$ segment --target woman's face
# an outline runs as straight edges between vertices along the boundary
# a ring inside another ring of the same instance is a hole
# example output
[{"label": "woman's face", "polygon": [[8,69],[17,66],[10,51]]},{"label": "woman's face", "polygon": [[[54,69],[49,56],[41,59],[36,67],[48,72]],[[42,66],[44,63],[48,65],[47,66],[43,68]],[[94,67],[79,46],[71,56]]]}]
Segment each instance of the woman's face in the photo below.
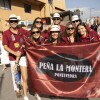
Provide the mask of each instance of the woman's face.
[{"label": "woman's face", "polygon": [[81,35],[85,35],[86,33],[86,29],[83,25],[79,25],[78,28],[78,33]]},{"label": "woman's face", "polygon": [[67,31],[68,35],[70,35],[74,34],[75,30],[73,26],[74,25],[70,25],[67,27]]},{"label": "woman's face", "polygon": [[40,38],[40,31],[36,28],[35,27],[32,31],[32,37],[36,39]]},{"label": "woman's face", "polygon": [[52,31],[51,35],[52,33],[51,37],[52,35],[52,38],[56,40],[57,39],[58,39],[59,32],[57,31]]},{"label": "woman's face", "polygon": [[42,26],[42,20],[41,19],[37,19],[35,23],[35,25],[38,29],[39,28]]}]

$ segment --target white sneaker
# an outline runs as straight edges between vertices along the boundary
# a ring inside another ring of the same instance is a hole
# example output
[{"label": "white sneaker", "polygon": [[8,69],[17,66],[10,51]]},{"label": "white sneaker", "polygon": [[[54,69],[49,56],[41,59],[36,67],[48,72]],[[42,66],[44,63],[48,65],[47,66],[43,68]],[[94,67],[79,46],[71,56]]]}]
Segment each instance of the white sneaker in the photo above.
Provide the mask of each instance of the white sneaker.
[{"label": "white sneaker", "polygon": [[24,100],[28,100],[30,99],[26,96],[24,96]]},{"label": "white sneaker", "polygon": [[41,100],[41,96],[40,98],[39,94],[35,93],[35,96],[37,100]]}]

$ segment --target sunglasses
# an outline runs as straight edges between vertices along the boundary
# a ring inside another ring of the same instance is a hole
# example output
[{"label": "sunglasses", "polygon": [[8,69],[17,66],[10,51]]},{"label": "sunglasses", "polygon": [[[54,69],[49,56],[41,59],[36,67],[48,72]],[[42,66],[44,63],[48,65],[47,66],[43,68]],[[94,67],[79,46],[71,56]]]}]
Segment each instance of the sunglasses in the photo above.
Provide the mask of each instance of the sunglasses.
[{"label": "sunglasses", "polygon": [[75,28],[73,27],[69,28],[66,29],[68,30],[73,30]]},{"label": "sunglasses", "polygon": [[79,21],[80,20],[76,20],[74,21],[72,22],[74,23]]},{"label": "sunglasses", "polygon": [[33,32],[31,33],[33,34],[40,33],[40,31],[35,31]]},{"label": "sunglasses", "polygon": [[36,23],[41,23],[42,25],[42,21],[36,21]]},{"label": "sunglasses", "polygon": [[18,20],[11,20],[8,22],[13,23],[18,23]]},{"label": "sunglasses", "polygon": [[53,20],[60,20],[60,18],[53,18]]}]

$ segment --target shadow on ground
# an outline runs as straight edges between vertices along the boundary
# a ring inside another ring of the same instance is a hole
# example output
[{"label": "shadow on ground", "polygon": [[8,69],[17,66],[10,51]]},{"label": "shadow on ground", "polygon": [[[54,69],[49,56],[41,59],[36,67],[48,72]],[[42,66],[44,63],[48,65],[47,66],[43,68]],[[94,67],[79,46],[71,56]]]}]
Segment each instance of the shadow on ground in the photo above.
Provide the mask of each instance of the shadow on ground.
[{"label": "shadow on ground", "polygon": [[2,87],[4,78],[4,74],[5,73],[1,74],[0,79],[0,97],[1,95]]}]

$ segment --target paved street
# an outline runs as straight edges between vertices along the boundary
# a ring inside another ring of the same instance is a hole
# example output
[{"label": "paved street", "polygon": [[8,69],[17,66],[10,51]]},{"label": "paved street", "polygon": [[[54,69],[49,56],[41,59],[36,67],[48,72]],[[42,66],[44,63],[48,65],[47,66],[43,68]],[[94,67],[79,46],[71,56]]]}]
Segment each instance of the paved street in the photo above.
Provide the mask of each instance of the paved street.
[{"label": "paved street", "polygon": [[[11,77],[10,68],[9,66],[6,70],[2,71],[2,66],[0,66],[0,100],[23,100],[23,98],[16,98],[16,96],[13,90],[12,80]],[[59,99],[55,98],[57,99],[52,99],[53,100],[100,100],[100,99]],[[36,99],[33,95],[29,94],[27,95],[29,95],[29,99],[32,100],[36,100]],[[51,100],[50,98],[42,97],[42,100]]]}]

